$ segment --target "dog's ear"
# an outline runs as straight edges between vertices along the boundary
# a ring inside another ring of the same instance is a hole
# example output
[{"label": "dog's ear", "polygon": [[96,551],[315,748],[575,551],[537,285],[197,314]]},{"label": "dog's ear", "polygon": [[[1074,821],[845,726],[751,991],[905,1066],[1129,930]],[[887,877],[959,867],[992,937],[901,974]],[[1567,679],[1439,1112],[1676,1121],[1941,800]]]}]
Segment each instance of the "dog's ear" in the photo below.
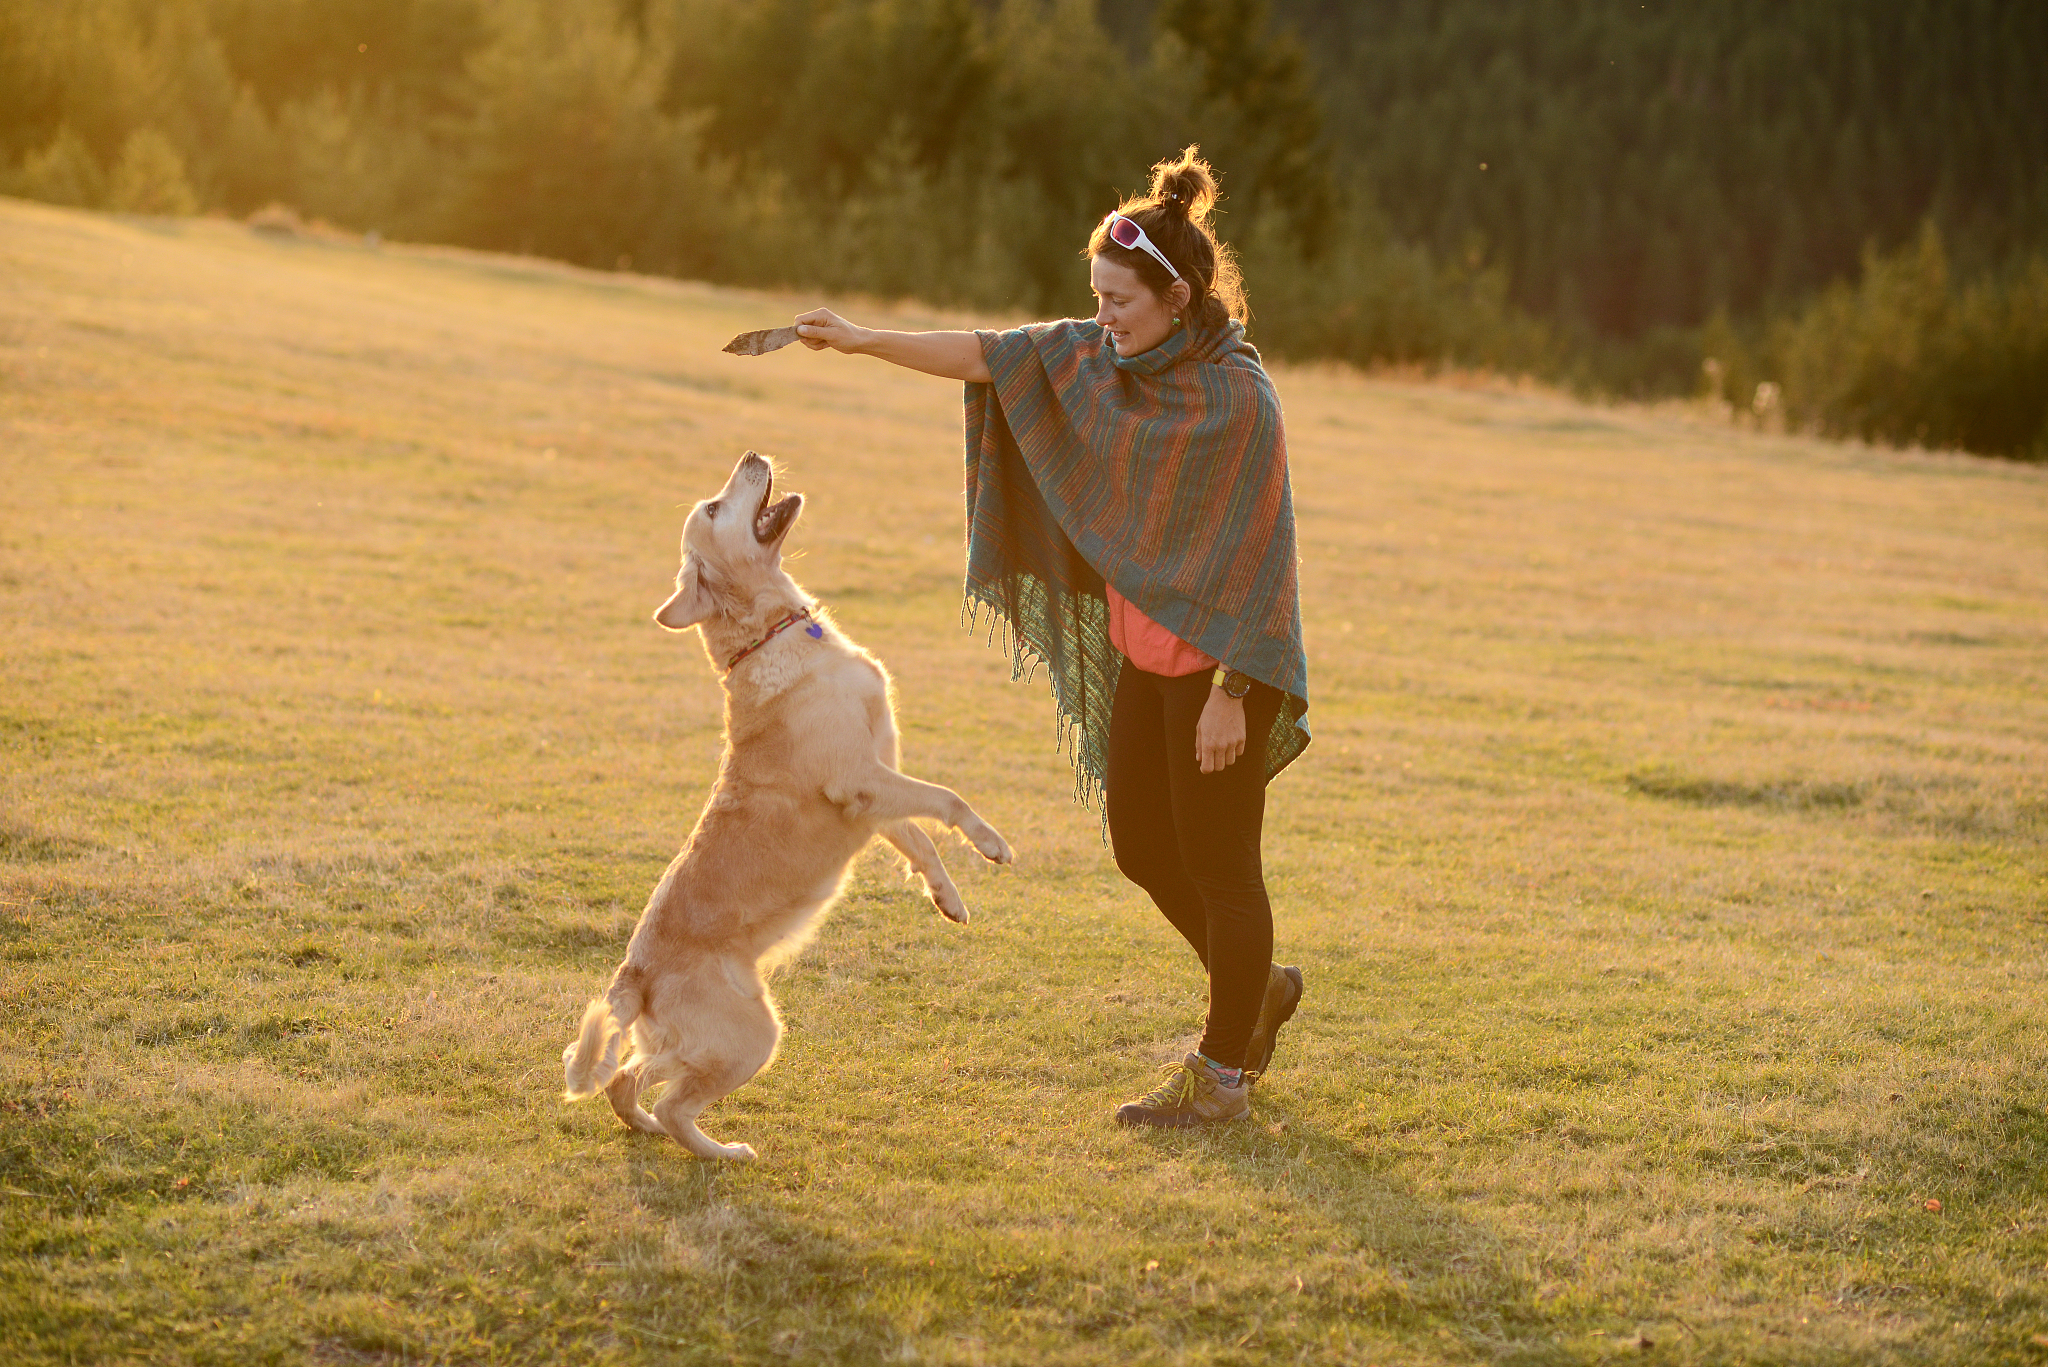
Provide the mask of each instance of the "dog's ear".
[{"label": "dog's ear", "polygon": [[705,576],[702,561],[694,554],[686,556],[679,574],[676,592],[654,613],[654,620],[665,629],[680,632],[698,624],[716,611],[717,603]]}]

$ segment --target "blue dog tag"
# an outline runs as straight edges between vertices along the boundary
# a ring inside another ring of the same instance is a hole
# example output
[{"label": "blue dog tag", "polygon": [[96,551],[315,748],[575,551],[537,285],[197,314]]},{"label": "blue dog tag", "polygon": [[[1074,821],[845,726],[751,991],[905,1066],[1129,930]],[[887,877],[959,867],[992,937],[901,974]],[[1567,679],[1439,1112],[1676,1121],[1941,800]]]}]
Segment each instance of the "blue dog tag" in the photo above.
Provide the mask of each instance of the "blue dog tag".
[{"label": "blue dog tag", "polygon": [[821,639],[823,634],[823,628],[821,624],[813,622],[806,626],[807,633],[814,639]]}]

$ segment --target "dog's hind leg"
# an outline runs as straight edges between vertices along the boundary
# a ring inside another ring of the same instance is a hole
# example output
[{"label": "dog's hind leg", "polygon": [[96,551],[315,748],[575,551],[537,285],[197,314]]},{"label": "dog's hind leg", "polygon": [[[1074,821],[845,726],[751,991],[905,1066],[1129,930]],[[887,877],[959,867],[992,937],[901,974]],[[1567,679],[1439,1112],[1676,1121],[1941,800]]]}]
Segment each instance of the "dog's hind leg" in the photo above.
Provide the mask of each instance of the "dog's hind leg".
[{"label": "dog's hind leg", "polygon": [[936,847],[926,832],[907,818],[884,826],[880,834],[908,860],[911,871],[921,878],[933,904],[949,920],[964,925],[969,919],[969,912]]},{"label": "dog's hind leg", "polygon": [[606,1088],[607,1098],[615,1113],[624,1123],[639,1131],[658,1135],[666,1132],[660,1123],[646,1110],[640,1106],[638,1099],[644,1085],[640,1063],[644,1060],[636,1059],[631,1061],[618,1072]]},{"label": "dog's hind leg", "polygon": [[758,1074],[774,1056],[781,1027],[757,973],[728,959],[723,966],[724,991],[693,1001],[695,1052],[664,1069],[673,1079],[666,1093],[653,1105],[652,1114],[666,1132],[692,1154],[707,1159],[752,1160],[757,1154],[748,1144],[721,1144],[703,1133],[695,1122],[702,1111]]},{"label": "dog's hind leg", "polygon": [[663,1130],[693,1155],[704,1159],[751,1160],[757,1157],[756,1151],[746,1143],[721,1144],[704,1133],[695,1122],[703,1110],[731,1089],[716,1085],[708,1085],[708,1080],[693,1070],[676,1079],[667,1095],[655,1103],[653,1115]]},{"label": "dog's hind leg", "polygon": [[1015,862],[1010,846],[964,799],[950,789],[904,775],[876,761],[871,761],[840,777],[825,789],[824,796],[852,816],[864,817],[883,825],[918,816],[939,820],[959,830],[985,858],[1000,865]]}]

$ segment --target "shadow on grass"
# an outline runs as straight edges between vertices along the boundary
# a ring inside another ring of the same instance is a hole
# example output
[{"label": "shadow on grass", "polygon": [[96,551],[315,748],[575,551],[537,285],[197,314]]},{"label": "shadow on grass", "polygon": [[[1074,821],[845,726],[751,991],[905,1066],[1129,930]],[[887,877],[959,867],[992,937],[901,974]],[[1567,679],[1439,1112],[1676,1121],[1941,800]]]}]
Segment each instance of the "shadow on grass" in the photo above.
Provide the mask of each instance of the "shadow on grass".
[{"label": "shadow on grass", "polygon": [[1296,1228],[1324,1227],[1333,1236],[1325,1250],[1304,1249],[1299,1273],[1281,1273],[1282,1286],[1324,1315],[1407,1333],[1449,1331],[1453,1340],[1494,1353],[1561,1347],[1551,1340],[1597,1327],[1574,1317],[1568,1322],[1541,1305],[1536,1260],[1440,1199],[1423,1194],[1400,1176],[1397,1157],[1296,1118],[1270,1123],[1257,1118],[1222,1133],[1161,1132],[1147,1138],[1149,1148],[1207,1162],[1236,1183],[1262,1192],[1276,1206],[1294,1213]]},{"label": "shadow on grass", "polygon": [[670,1141],[622,1133],[623,1180],[639,1208],[655,1218],[658,1226],[622,1241],[615,1270],[624,1309],[616,1325],[621,1336],[651,1348],[684,1348],[753,1362],[772,1355],[824,1361],[860,1361],[903,1337],[889,1318],[873,1309],[869,1286],[872,1261],[853,1245],[814,1224],[793,1218],[750,1190],[740,1169],[687,1157]]}]

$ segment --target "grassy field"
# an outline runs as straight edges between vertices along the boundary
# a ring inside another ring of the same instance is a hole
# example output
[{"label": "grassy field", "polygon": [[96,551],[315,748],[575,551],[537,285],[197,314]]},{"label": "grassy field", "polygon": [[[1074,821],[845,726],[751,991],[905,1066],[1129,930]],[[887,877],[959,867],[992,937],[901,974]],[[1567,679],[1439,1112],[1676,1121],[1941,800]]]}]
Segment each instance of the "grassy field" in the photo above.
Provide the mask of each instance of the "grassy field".
[{"label": "grassy field", "polygon": [[[1049,699],[961,623],[958,389],[840,356],[724,357],[717,345],[804,302],[472,255],[260,236],[235,224],[127,222],[0,200],[0,1334],[13,1361],[1243,1363],[2048,1362],[2048,470],[1746,434],[1674,413],[1591,408],[1539,393],[1284,370],[1318,741],[1272,790],[1267,845],[1282,960],[1303,965],[1309,994],[1248,1124],[1219,1134],[1128,1135],[1107,1120],[1199,1026],[1203,985],[1191,956],[1113,867],[1057,753]],[[809,501],[793,569],[897,675],[909,770],[959,789],[1018,846],[1010,871],[948,848],[975,922],[949,927],[872,851],[820,939],[778,980],[788,1033],[779,1063],[706,1119],[763,1161],[715,1168],[560,1099],[559,1051],[700,804],[718,752],[718,686],[697,645],[654,628],[683,514],[748,446],[776,455]]]}]

